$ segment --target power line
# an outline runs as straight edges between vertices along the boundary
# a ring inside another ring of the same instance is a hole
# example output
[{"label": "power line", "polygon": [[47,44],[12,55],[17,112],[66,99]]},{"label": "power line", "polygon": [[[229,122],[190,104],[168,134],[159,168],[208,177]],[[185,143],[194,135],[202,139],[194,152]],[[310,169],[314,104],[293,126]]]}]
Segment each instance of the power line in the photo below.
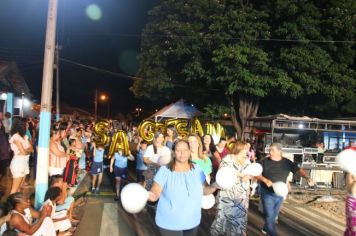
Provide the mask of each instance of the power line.
[{"label": "power line", "polygon": [[85,68],[90,69],[95,71],[104,73],[109,74],[116,77],[119,77],[132,80],[141,80],[142,78],[131,76],[124,74],[110,71],[96,67],[88,65],[87,65],[70,60],[64,58],[60,58],[60,60],[66,62],[70,64],[76,65]]},{"label": "power line", "polygon": [[[216,35],[185,35],[163,34],[148,34],[144,35],[138,34],[129,34],[109,33],[105,33],[101,34],[95,33],[70,33],[70,35],[80,35],[84,36],[88,35],[105,36],[131,37],[144,38],[144,37],[161,38],[198,38],[213,39],[219,36],[220,35],[214,34]],[[257,41],[261,41],[282,42],[301,42],[306,43],[310,42],[315,43],[356,43],[356,41],[354,40],[329,40],[307,39],[289,39],[267,38],[260,38],[250,39],[234,37],[229,38],[232,40]]]},{"label": "power line", "polygon": [[[105,69],[103,69],[96,67],[87,65],[70,60],[63,58],[59,58],[60,60],[68,63],[74,65],[99,72],[108,74],[112,76],[119,77],[136,81],[137,80],[141,80],[144,78],[130,76],[125,74],[109,71]],[[195,88],[192,86],[186,85],[173,82],[169,82],[172,84],[177,87],[190,88]],[[208,88],[204,88],[204,90],[214,91],[216,92],[221,91],[218,89]],[[201,89],[201,87],[198,88]]]}]

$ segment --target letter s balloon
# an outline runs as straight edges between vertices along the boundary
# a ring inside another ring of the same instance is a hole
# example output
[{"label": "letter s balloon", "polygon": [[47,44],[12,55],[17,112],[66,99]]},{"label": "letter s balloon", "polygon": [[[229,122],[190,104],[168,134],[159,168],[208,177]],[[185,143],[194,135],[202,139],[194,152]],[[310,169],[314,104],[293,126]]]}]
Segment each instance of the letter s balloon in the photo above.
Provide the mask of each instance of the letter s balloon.
[{"label": "letter s balloon", "polygon": [[94,126],[94,135],[95,135],[93,140],[94,140],[97,145],[102,144],[100,145],[104,145],[104,146],[108,144],[110,140],[108,135],[106,134],[106,130],[104,130],[110,126],[110,123],[104,120],[97,122]]}]

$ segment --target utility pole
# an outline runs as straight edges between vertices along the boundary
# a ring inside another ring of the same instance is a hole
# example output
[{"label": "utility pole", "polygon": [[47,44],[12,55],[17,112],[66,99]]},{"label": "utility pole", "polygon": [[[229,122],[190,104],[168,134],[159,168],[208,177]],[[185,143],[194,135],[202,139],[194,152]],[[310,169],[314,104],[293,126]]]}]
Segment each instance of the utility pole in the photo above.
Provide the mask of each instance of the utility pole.
[{"label": "utility pole", "polygon": [[60,103],[59,96],[60,98],[59,91],[60,91],[59,88],[59,52],[62,48],[62,46],[58,45],[58,42],[56,45],[56,49],[55,53],[56,57],[56,61],[55,65],[56,71],[56,121],[58,122],[60,119]]},{"label": "utility pole", "polygon": [[41,101],[40,124],[39,132],[38,155],[36,179],[35,196],[35,207],[38,208],[43,204],[45,194],[48,188],[48,179],[49,147],[49,143],[51,120],[52,93],[53,85],[53,68],[55,45],[58,0],[49,0],[47,22],[45,46],[44,57]]},{"label": "utility pole", "polygon": [[98,91],[99,90],[95,89],[94,103],[94,107],[95,121],[97,120],[97,113],[98,99]]}]

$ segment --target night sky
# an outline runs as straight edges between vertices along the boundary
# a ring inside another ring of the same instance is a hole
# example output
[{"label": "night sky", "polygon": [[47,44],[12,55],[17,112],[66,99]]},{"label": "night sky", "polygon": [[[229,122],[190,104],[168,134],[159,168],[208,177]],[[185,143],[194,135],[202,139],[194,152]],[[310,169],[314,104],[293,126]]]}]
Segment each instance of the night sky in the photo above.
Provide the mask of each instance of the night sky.
[{"label": "night sky", "polygon": [[[141,33],[146,23],[148,10],[153,7],[153,0],[59,0],[57,23],[57,40],[63,47],[59,57],[79,63],[118,73],[133,75],[137,72],[138,66],[137,55],[140,49]],[[40,100],[45,35],[48,1],[42,0],[0,0],[0,60],[16,61],[35,99]],[[135,107],[142,106],[152,110],[160,108],[158,104],[152,105],[147,101],[137,100],[128,89],[132,85],[132,80],[122,77],[118,77],[84,68],[61,61],[60,65],[61,93],[61,101],[76,107],[81,107],[93,113],[94,89],[105,92],[109,95],[112,111],[125,113],[133,111]],[[99,112],[106,111],[107,104],[99,104]],[[100,17],[96,14],[98,9],[102,12]],[[93,8],[87,8],[91,4],[97,4]],[[92,15],[87,13],[89,9],[93,10]],[[92,20],[88,15],[92,16]]]}]

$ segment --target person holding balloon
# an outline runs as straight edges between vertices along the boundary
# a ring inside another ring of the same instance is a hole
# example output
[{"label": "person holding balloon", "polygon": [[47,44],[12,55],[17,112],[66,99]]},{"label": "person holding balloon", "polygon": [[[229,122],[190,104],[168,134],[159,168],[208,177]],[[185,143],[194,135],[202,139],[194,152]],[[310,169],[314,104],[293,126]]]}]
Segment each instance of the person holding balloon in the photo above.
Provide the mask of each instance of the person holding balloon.
[{"label": "person holding balloon", "polygon": [[243,171],[250,163],[247,158],[246,142],[236,142],[232,147],[229,154],[221,161],[220,168],[227,167],[233,168],[236,172],[236,178],[232,187],[228,189],[221,189],[218,195],[218,204],[217,208],[218,210],[210,230],[212,236],[235,235],[246,235],[249,200],[250,184],[251,175],[245,174]]},{"label": "person holding balloon", "polygon": [[127,172],[128,159],[133,161],[134,159],[133,155],[129,152],[129,156],[124,156],[123,151],[121,150],[117,150],[111,158],[110,165],[110,173],[114,173],[116,185],[116,196],[114,200],[118,201],[120,197],[121,181],[122,179],[125,180],[127,179],[128,170]]},{"label": "person holding balloon", "polygon": [[346,229],[343,236],[351,236],[356,235],[356,149],[352,148],[347,148],[341,152],[337,155],[336,159],[342,170],[343,170],[347,173],[346,178],[346,187],[348,194],[346,197],[345,202],[346,227]]},{"label": "person holding balloon", "polygon": [[303,169],[298,167],[296,163],[293,162],[288,159],[282,157],[282,145],[279,143],[273,143],[270,147],[270,156],[264,159],[259,163],[262,165],[263,169],[262,175],[256,177],[256,179],[260,181],[261,187],[261,198],[263,209],[265,221],[262,231],[269,235],[273,236],[277,235],[275,220],[278,215],[283,201],[286,197],[288,193],[288,187],[286,183],[288,175],[291,171],[294,174],[298,172],[300,176],[305,178],[309,185],[313,185],[313,181],[306,173]]},{"label": "person holding balloon", "polygon": [[148,200],[153,202],[159,200],[157,207],[155,220],[162,236],[182,235],[187,236],[193,236],[197,235],[198,229],[201,219],[201,206],[203,194],[208,195],[216,191],[216,186],[212,185],[207,185],[204,172],[196,165],[192,161],[190,146],[188,142],[184,140],[180,140],[175,143],[173,150],[173,157],[170,163],[166,166],[161,167],[155,176],[153,185],[148,195]]},{"label": "person holding balloon", "polygon": [[145,173],[146,185],[146,189],[149,190],[151,189],[153,182],[153,178],[161,164],[168,164],[166,163],[159,163],[164,159],[169,159],[168,162],[170,159],[171,155],[171,151],[168,147],[164,145],[164,136],[162,132],[158,131],[154,133],[153,144],[149,145],[146,150],[144,154],[144,161],[147,165],[147,170],[143,173]]},{"label": "person holding balloon", "polygon": [[210,158],[203,154],[203,146],[200,137],[196,134],[190,134],[188,138],[188,140],[190,147],[192,159],[193,162],[202,169],[206,176],[206,179],[207,183],[210,183],[210,175],[212,172],[212,164]]},{"label": "person holding balloon", "polygon": [[[346,198],[345,202],[346,208],[345,206],[346,224],[346,229],[344,235],[345,236],[349,236],[356,235],[356,175],[348,173],[346,179],[346,186],[348,194]],[[356,155],[353,157],[356,158]]]}]

